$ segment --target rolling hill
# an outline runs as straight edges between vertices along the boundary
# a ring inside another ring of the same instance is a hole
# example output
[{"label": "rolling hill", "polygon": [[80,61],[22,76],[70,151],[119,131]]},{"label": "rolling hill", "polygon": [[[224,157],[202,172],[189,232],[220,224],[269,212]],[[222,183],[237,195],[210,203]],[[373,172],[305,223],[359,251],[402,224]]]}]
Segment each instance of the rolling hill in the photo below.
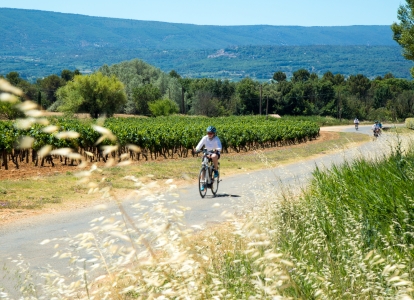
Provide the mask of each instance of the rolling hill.
[{"label": "rolling hill", "polygon": [[174,69],[184,76],[224,77],[236,80],[246,76],[264,80],[279,69],[288,73],[303,67],[320,74],[327,70],[347,75],[357,72],[370,76],[383,75],[385,70],[399,77],[409,77],[409,69],[412,63],[402,59],[400,47],[393,41],[390,26],[344,26],[322,27],[280,26],[257,25],[253,26],[210,26],[108,18],[32,10],[0,8],[0,74],[6,74],[11,71],[18,71],[22,77],[32,79],[57,73],[66,68],[71,69],[77,68],[86,73],[94,70],[104,64],[111,64],[135,58],[142,59],[167,72]]}]

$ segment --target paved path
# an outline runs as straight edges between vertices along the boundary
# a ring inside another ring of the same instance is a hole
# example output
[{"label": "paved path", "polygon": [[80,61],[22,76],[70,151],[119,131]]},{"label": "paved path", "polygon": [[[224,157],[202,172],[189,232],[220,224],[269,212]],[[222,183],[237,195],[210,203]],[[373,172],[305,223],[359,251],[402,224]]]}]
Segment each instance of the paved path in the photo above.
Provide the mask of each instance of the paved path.
[{"label": "paved path", "polygon": [[[185,222],[189,225],[205,225],[212,222],[219,222],[225,219],[220,215],[223,210],[234,212],[242,210],[246,205],[255,201],[263,191],[273,189],[275,193],[280,192],[281,185],[291,185],[296,187],[306,184],[316,166],[323,168],[329,167],[333,164],[339,164],[346,160],[351,160],[358,156],[365,156],[380,148],[389,149],[389,145],[394,138],[394,135],[383,134],[377,141],[364,144],[359,147],[330,154],[322,155],[317,158],[278,167],[223,178],[219,188],[218,197],[213,198],[210,191],[205,198],[201,200],[196,186],[187,186],[174,191],[179,197],[167,194],[164,201],[177,200],[179,205],[192,208],[186,213]],[[46,239],[59,238],[87,231],[90,227],[90,220],[100,216],[113,214],[118,211],[117,205],[110,205],[104,210],[89,208],[72,212],[66,212],[48,216],[38,216],[22,221],[17,224],[11,224],[0,228],[0,263],[8,262],[7,257],[11,256],[15,257],[18,253],[22,254],[34,270],[41,270],[48,263],[52,263],[55,269],[61,270],[67,267],[67,263],[63,260],[49,260],[55,251],[51,245],[43,246],[39,243]],[[132,212],[131,206],[135,204],[137,200],[129,199],[124,202],[125,210]],[[333,127],[329,130],[348,131],[355,131],[352,125],[343,127]],[[371,134],[370,126],[360,126],[359,133],[364,134]]]}]

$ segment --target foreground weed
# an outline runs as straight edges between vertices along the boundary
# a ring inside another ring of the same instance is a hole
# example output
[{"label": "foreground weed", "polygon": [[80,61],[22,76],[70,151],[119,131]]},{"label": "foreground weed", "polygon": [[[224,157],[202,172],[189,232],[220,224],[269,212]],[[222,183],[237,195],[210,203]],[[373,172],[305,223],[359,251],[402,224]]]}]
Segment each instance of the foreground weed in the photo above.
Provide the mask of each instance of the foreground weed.
[{"label": "foreground weed", "polygon": [[[289,278],[287,268],[292,267],[291,263],[283,259],[283,255],[274,251],[268,235],[252,223],[242,222],[237,219],[230,219],[223,231],[211,230],[195,232],[185,227],[182,220],[186,209],[166,201],[162,195],[149,195],[133,206],[136,210],[133,215],[128,214],[119,202],[119,213],[108,217],[102,217],[91,221],[91,230],[73,237],[68,237],[61,240],[44,240],[44,244],[55,243],[58,250],[54,257],[70,260],[70,275],[63,275],[51,268],[46,272],[36,274],[37,282],[31,277],[25,277],[19,285],[31,288],[18,291],[25,297],[40,299],[74,299],[225,299],[277,299],[288,285]],[[108,197],[113,197],[109,191],[104,191]],[[22,266],[19,261],[16,267]],[[63,249],[57,245],[65,245]]]}]

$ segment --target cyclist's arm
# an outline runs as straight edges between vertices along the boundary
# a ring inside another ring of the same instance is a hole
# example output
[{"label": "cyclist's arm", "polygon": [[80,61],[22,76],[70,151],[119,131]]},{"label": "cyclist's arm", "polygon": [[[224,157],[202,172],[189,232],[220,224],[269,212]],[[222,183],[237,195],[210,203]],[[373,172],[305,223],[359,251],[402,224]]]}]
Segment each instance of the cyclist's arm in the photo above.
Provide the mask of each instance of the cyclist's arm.
[{"label": "cyclist's arm", "polygon": [[206,136],[204,136],[200,141],[196,147],[195,149],[196,151],[200,151],[203,146],[205,143]]},{"label": "cyclist's arm", "polygon": [[217,136],[216,139],[216,151],[221,152],[222,148],[222,145],[220,140]]}]

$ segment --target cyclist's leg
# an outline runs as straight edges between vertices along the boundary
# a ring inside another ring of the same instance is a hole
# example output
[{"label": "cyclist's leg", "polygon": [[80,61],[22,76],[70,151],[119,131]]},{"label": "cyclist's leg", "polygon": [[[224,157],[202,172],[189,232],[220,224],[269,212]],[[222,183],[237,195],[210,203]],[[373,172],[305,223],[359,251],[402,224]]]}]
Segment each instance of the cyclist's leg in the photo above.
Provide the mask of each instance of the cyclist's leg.
[{"label": "cyclist's leg", "polygon": [[218,163],[219,155],[215,153],[211,155],[211,159],[212,159],[214,165],[214,169],[217,170],[218,170]]}]

